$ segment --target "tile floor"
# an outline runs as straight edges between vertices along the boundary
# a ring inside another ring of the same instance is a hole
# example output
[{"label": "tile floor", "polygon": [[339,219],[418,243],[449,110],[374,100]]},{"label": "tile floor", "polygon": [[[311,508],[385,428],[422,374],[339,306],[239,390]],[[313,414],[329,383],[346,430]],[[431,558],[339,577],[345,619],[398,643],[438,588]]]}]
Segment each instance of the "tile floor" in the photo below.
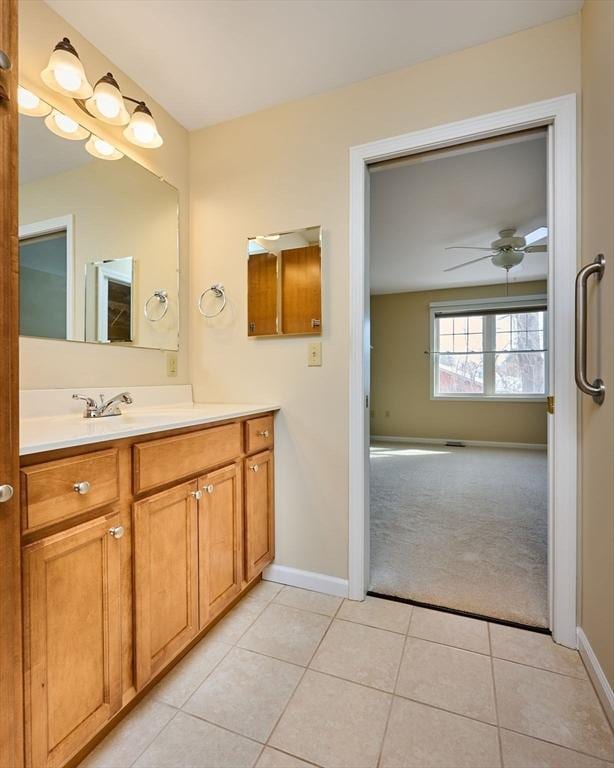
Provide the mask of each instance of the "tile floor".
[{"label": "tile floor", "polygon": [[554,645],[549,637],[484,622],[372,598],[361,604],[263,581],[237,605],[81,764],[81,768],[290,768],[362,768],[614,768],[614,738],[577,652]]}]

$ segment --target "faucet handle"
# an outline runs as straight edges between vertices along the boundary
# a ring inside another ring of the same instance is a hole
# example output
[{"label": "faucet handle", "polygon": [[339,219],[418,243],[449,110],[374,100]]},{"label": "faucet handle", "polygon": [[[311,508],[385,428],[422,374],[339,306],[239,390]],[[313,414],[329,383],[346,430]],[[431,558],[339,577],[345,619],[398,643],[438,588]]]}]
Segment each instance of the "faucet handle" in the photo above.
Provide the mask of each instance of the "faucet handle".
[{"label": "faucet handle", "polygon": [[83,395],[75,393],[72,395],[72,399],[77,400],[82,400],[86,402],[87,407],[98,407],[94,399],[88,396]]}]

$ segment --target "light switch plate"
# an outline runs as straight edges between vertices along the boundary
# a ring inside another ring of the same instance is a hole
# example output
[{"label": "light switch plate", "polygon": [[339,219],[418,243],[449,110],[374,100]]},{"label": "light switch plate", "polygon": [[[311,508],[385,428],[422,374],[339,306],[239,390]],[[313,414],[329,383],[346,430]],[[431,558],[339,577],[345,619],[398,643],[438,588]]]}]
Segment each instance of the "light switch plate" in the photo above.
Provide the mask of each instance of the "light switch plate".
[{"label": "light switch plate", "polygon": [[321,342],[310,342],[308,346],[308,367],[322,366],[321,347]]},{"label": "light switch plate", "polygon": [[176,377],[178,367],[177,352],[166,352],[166,365],[167,377]]}]

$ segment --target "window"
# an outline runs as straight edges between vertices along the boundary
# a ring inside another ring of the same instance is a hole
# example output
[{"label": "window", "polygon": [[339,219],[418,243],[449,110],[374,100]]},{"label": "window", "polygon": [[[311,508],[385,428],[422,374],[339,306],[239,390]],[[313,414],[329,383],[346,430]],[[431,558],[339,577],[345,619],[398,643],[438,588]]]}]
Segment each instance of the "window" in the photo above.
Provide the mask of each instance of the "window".
[{"label": "window", "polygon": [[544,297],[519,297],[512,300],[477,300],[463,305],[445,302],[431,305],[432,353],[432,395],[437,398],[502,399],[542,398],[546,395],[547,377],[547,311]]}]

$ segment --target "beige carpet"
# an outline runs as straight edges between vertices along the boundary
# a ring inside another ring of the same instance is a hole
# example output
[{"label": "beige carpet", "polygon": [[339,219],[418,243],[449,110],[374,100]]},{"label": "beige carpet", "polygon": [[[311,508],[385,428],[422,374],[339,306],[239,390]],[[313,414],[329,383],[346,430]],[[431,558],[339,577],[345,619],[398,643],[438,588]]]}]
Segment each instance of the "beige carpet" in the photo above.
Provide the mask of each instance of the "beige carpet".
[{"label": "beige carpet", "polygon": [[371,591],[408,598],[455,609],[542,627],[548,626],[547,580],[547,457],[545,451],[492,448],[454,448],[436,445],[381,442],[371,446]]}]

